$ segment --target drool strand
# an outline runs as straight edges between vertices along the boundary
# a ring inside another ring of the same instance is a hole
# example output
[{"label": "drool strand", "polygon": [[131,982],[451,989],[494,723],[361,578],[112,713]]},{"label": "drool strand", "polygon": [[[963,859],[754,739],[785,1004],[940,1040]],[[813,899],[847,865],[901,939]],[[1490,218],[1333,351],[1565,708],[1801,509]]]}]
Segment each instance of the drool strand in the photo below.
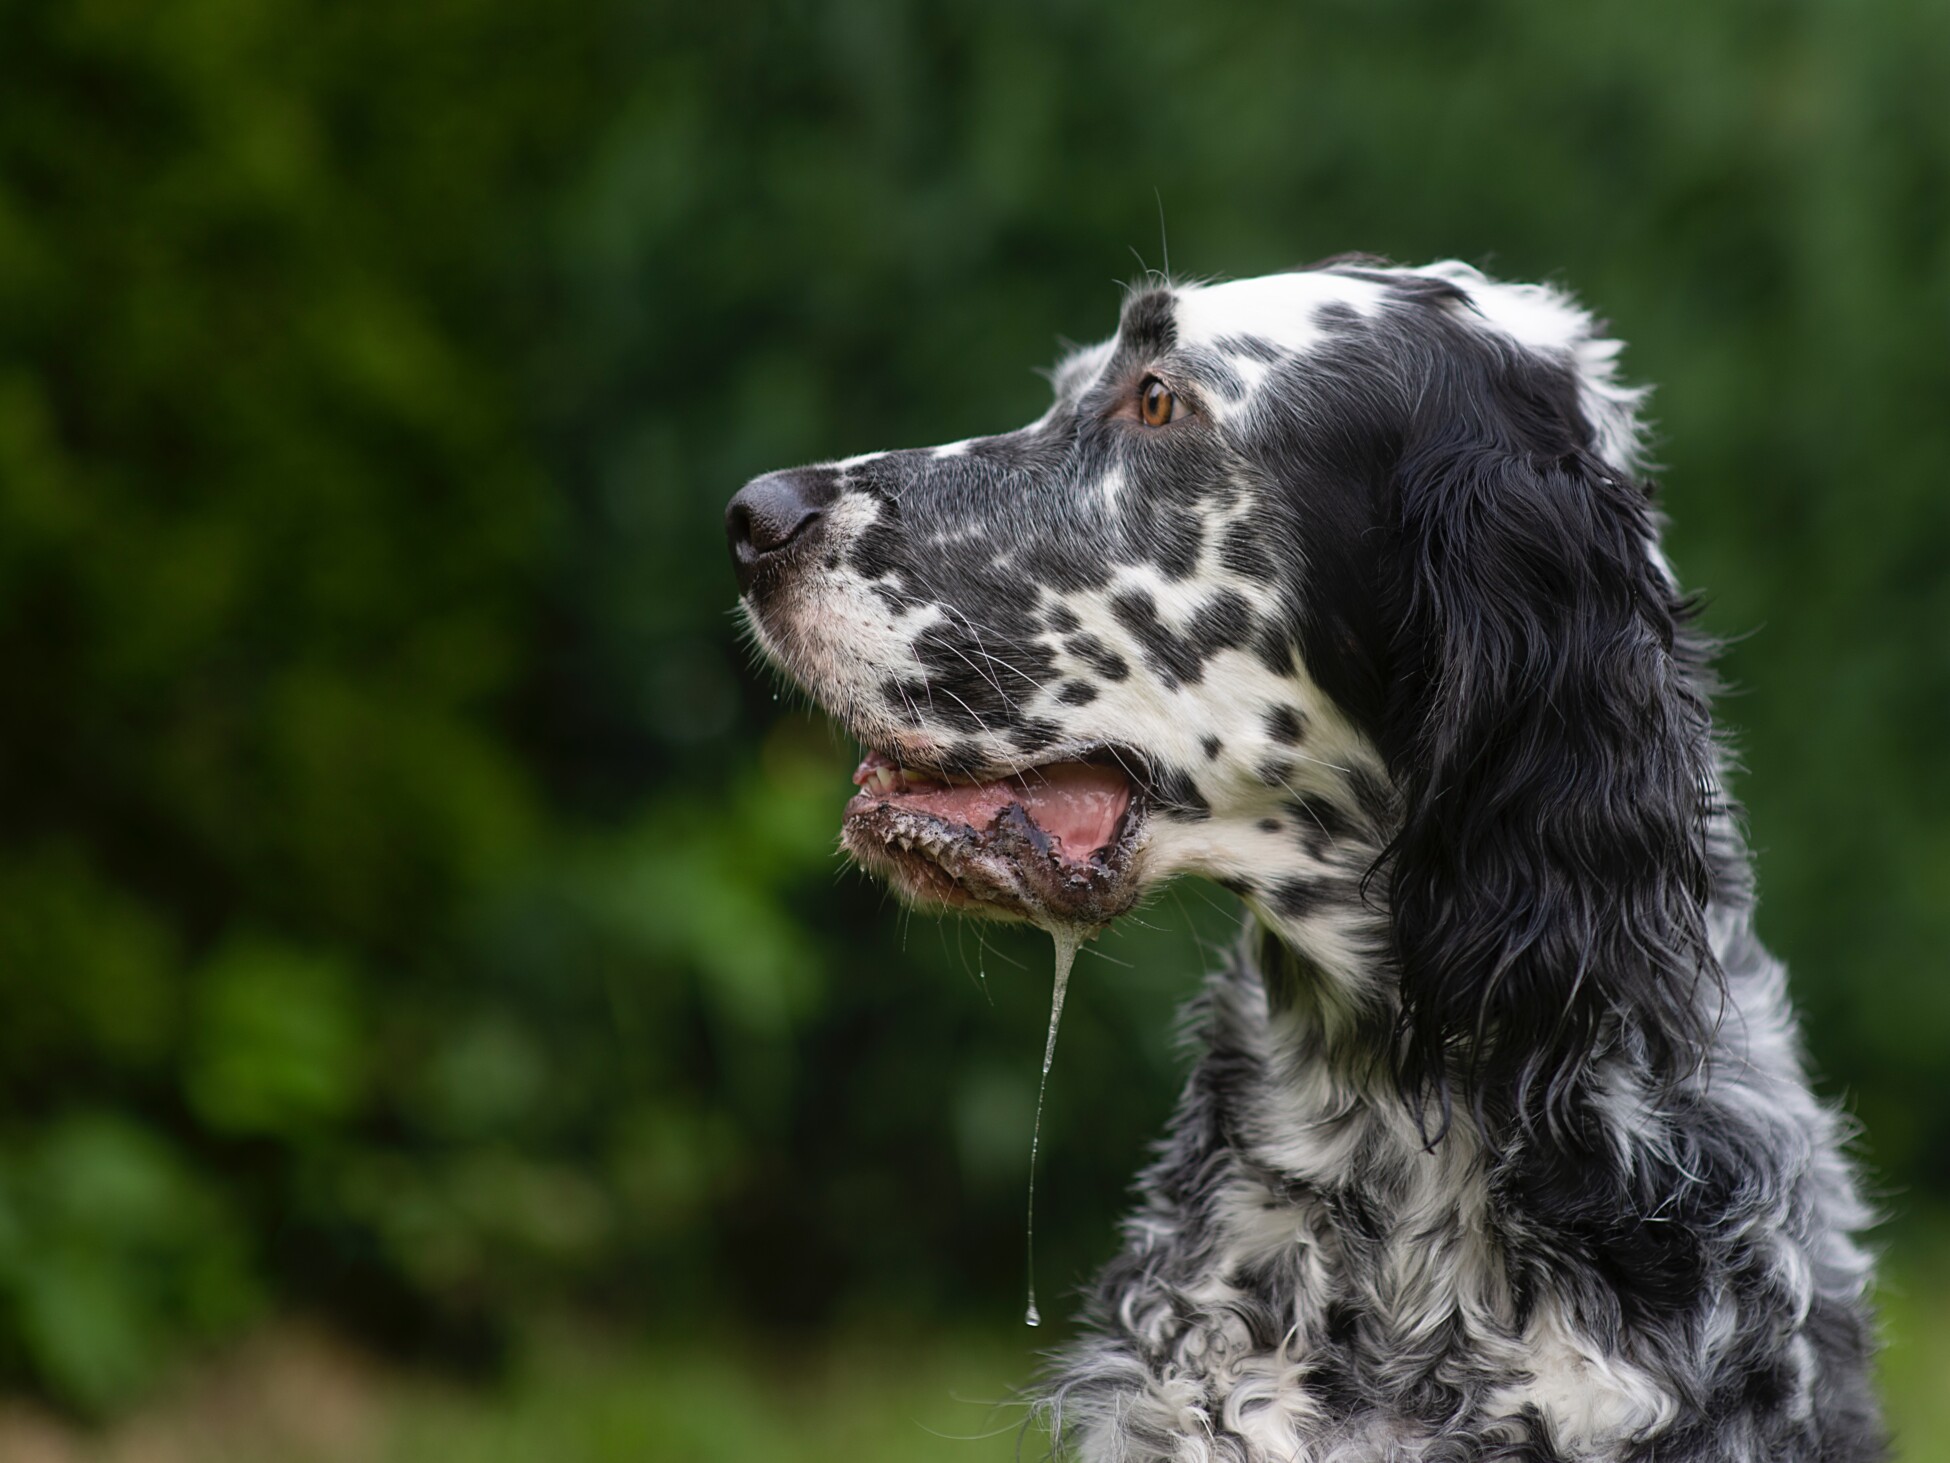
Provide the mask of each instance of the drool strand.
[{"label": "drool strand", "polygon": [[1054,945],[1054,978],[1051,1011],[1039,1082],[1030,1153],[1026,1227],[1027,1303],[1024,1320],[1029,1327],[1040,1326],[1042,1318],[1036,1302],[1034,1244],[1035,1187],[1041,1116],[1071,969],[1083,935],[1078,929],[1065,926],[1051,926],[1048,930]]}]

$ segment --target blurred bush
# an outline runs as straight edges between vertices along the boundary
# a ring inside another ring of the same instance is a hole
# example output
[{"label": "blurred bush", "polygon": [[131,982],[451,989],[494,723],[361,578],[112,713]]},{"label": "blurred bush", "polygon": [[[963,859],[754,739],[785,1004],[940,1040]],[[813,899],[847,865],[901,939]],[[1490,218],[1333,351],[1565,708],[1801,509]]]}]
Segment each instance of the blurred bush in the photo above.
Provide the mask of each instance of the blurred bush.
[{"label": "blurred bush", "polygon": [[[568,1305],[658,1324],[809,1324],[876,1309],[1009,1315],[1019,1307],[1022,1173],[1046,987],[1035,942],[902,918],[831,853],[849,755],[743,665],[719,543],[722,502],[747,475],[796,461],[1001,428],[1036,414],[1055,338],[1104,334],[1133,251],[1186,272],[1249,274],[1352,248],[1567,280],[1614,319],[1659,395],[1676,553],[1730,650],[1770,937],[1794,961],[1819,1063],[1864,1115],[1885,1181],[1929,1190],[1950,1168],[1950,1118],[1936,1101],[1950,1029],[1950,779],[1938,750],[1950,713],[1950,498],[1941,491],[1950,382],[1950,18],[1898,1],[1537,6],[1502,0],[930,8],[841,0],[713,11],[615,0],[564,9],[482,0],[350,9],[292,0],[83,1],[10,10],[0,53],[0,1136],[0,1377],[90,1410],[121,1405],[188,1343],[230,1334],[275,1307],[319,1309],[400,1347],[490,1365],[519,1317]],[[1184,890],[1085,964],[1053,1083],[1039,1242],[1046,1294],[1089,1269],[1174,1079],[1169,1015],[1232,916],[1215,894]]]}]

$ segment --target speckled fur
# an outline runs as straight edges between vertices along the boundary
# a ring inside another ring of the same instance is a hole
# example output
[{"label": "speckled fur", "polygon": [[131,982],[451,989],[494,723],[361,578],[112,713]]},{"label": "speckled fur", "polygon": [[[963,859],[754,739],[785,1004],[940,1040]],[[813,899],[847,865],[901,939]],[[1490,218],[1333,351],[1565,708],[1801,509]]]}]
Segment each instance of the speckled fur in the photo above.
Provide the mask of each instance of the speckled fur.
[{"label": "speckled fur", "polygon": [[[1781,968],[1755,940],[1748,866],[1707,715],[1707,655],[1658,545],[1658,520],[1638,476],[1638,394],[1614,376],[1616,348],[1561,291],[1496,283],[1457,263],[1403,271],[1353,259],[1263,280],[1133,290],[1118,336],[1059,367],[1050,412],[1014,434],[797,470],[823,516],[802,562],[746,599],[758,643],[873,747],[984,778],[1108,747],[1127,760],[1151,813],[1134,860],[1143,883],[1197,873],[1239,892],[1251,914],[1237,957],[1210,978],[1196,1008],[1197,1062],[1123,1241],[1088,1297],[1089,1334],[1057,1360],[1041,1407],[1060,1451],[1091,1463],[1375,1460],[1865,1460],[1880,1456],[1859,1202],[1839,1119],[1809,1093]],[[1119,418],[1118,404],[1154,375],[1190,408],[1185,421],[1152,431]]]}]

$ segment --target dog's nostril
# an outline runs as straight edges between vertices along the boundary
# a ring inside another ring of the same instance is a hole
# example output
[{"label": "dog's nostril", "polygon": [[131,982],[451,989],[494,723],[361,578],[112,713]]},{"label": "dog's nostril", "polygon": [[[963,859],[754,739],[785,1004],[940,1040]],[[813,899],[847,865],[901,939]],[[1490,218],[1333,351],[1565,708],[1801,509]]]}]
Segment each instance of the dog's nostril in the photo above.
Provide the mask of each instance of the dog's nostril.
[{"label": "dog's nostril", "polygon": [[821,505],[815,501],[803,476],[792,472],[778,472],[756,478],[737,493],[728,505],[726,519],[727,538],[741,586],[748,587],[765,559],[785,549],[823,515]]}]

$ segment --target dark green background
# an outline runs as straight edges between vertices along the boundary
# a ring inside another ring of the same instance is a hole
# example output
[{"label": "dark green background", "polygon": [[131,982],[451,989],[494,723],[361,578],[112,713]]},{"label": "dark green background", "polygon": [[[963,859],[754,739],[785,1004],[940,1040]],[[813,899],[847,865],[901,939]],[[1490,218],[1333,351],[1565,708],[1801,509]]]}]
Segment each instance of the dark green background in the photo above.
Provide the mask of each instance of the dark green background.
[{"label": "dark green background", "polygon": [[[130,1403],[172,1358],[300,1311],[411,1355],[487,1369],[534,1316],[572,1310],[669,1337],[1008,1324],[1021,1308],[1023,1177],[1049,967],[1038,942],[904,917],[832,853],[853,751],[749,664],[736,639],[720,523],[725,498],[760,469],[1010,427],[1042,410],[1038,364],[1113,327],[1121,281],[1166,260],[1182,275],[1249,275],[1352,249],[1565,282],[1612,322],[1653,399],[1674,558],[1722,634],[1770,941],[1790,959],[1824,1086],[1862,1116],[1878,1191],[1918,1223],[1950,1175],[1950,899],[1950,9],[1917,0],[1175,4],[741,5],[78,0],[0,8],[0,1348],[0,1381],[87,1411]],[[1170,1017],[1232,917],[1216,890],[1186,885],[1083,962],[1053,1075],[1038,1234],[1045,1309],[1108,1251],[1111,1219],[1177,1079]]]}]

